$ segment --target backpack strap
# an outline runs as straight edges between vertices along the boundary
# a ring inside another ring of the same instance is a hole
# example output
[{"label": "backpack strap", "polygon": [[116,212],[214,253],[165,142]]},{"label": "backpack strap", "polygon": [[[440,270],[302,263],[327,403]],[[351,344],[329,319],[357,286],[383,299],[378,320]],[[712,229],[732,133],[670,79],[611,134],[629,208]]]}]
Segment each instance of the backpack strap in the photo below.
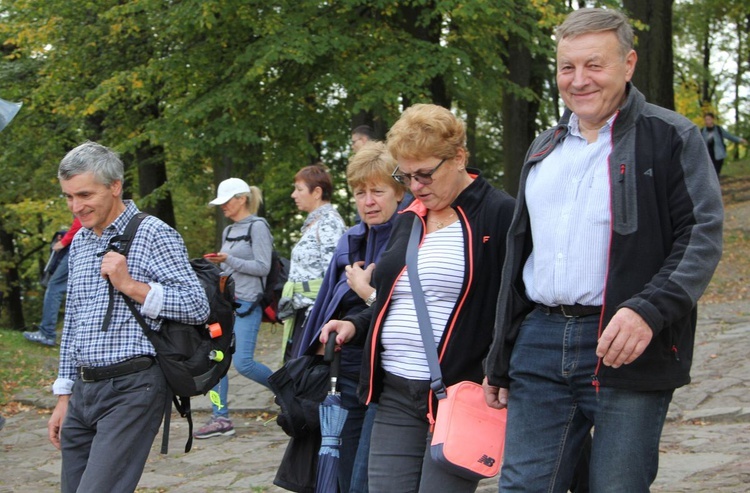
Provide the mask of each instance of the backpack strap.
[{"label": "backpack strap", "polygon": [[[246,235],[238,237],[229,238],[229,233],[227,229],[227,235],[223,239],[223,241],[239,241],[244,240],[248,241],[252,249],[252,239],[251,232],[253,225],[257,222],[261,222],[265,224],[268,229],[270,234],[270,226],[267,221],[263,218],[257,216],[250,221]],[[262,292],[265,293],[265,285],[267,276],[260,276],[261,282]],[[245,315],[254,309],[253,305]],[[271,269],[269,269],[269,275],[272,268],[273,270],[273,265],[271,265]],[[272,251],[273,249],[273,243],[272,244]],[[272,256],[272,262],[273,260],[273,254]],[[273,236],[272,237],[272,242],[273,240]]]},{"label": "backpack strap", "polygon": [[[113,236],[110,240],[107,249],[98,256],[103,256],[106,252],[113,251],[119,253],[127,257],[130,248],[136,233],[141,223],[148,215],[146,212],[139,212],[130,219],[123,233],[123,234]],[[102,326],[102,331],[107,331],[110,324],[114,305],[114,287],[108,279],[108,289],[109,293],[108,304]]]},{"label": "backpack strap", "polygon": [[[171,389],[167,384],[167,392],[165,400],[162,443],[160,453],[167,454],[168,450],[169,430],[171,418],[172,403],[183,418],[188,419],[189,433],[185,448],[185,454],[191,450],[193,438],[193,422],[190,401],[190,397],[179,397],[174,395]],[[131,218],[123,234],[115,236],[110,241],[110,249],[127,256],[134,237],[141,222],[149,215],[141,212]],[[145,336],[153,343],[152,338],[156,337],[143,316],[137,308],[131,298],[120,292],[122,298],[141,327]],[[110,307],[113,303],[113,287],[110,282]],[[112,245],[117,242],[121,243],[119,247]],[[108,313],[111,317],[111,311],[108,306]],[[109,320],[104,319],[108,324]]]}]

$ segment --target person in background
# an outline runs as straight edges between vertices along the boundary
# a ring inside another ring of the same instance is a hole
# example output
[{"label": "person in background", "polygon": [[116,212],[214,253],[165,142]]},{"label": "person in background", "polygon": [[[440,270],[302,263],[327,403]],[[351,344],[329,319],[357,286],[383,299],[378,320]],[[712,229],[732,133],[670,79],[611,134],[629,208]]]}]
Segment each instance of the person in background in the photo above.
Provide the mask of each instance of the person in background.
[{"label": "person in background", "polygon": [[81,221],[82,227],[71,244],[69,256],[69,282],[60,352],[58,376],[52,388],[59,400],[48,422],[48,438],[62,452],[61,493],[96,492],[132,493],[136,489],[164,413],[168,387],[163,372],[155,361],[155,350],[120,293],[131,299],[152,330],[159,331],[163,318],[193,325],[205,323],[210,312],[205,292],[189,262],[186,248],[178,232],[154,216],[146,216],[132,240],[127,258],[109,248],[111,239],[123,234],[128,223],[139,211],[132,201],[122,199],[124,172],[122,160],[112,150],[93,142],[86,142],[70,151],[59,164],[58,177],[71,212]]},{"label": "person in background", "polygon": [[[376,298],[376,290],[370,285],[372,274],[389,239],[399,204],[405,194],[405,187],[390,176],[397,165],[382,142],[367,142],[350,159],[347,168],[347,180],[354,196],[358,213],[363,220],[351,228],[341,237],[301,336],[300,345],[303,353],[311,354],[322,353],[322,347],[319,340],[321,327],[331,319],[355,314],[372,305]],[[348,416],[341,434],[339,477],[339,491],[352,493],[367,491],[367,458],[371,424],[364,421],[367,407],[359,402],[356,391],[362,363],[362,347],[351,344],[344,347],[341,353],[341,371],[338,381],[343,407],[348,410]]]},{"label": "person in background", "polygon": [[282,343],[283,360],[287,361],[291,355],[299,353],[299,333],[307,312],[313,304],[340,237],[344,234],[346,227],[344,221],[334,207],[330,204],[333,191],[333,184],[329,171],[319,163],[304,167],[295,174],[294,189],[291,195],[300,211],[309,213],[301,228],[302,236],[292,249],[288,280],[284,287],[279,305],[280,313],[286,312],[284,318],[284,330]]},{"label": "person in background", "polygon": [[366,143],[375,139],[375,135],[373,129],[368,125],[360,125],[353,129],[351,135],[351,144],[353,153],[358,152]]},{"label": "person in background", "polygon": [[63,298],[67,289],[68,271],[68,251],[73,238],[81,227],[79,218],[75,218],[68,230],[58,241],[54,242],[51,248],[60,255],[58,263],[48,282],[45,293],[41,321],[37,331],[27,331],[22,334],[26,340],[48,346],[54,346],[56,342],[56,330],[58,317]]},{"label": "person in background", "polygon": [[[231,275],[235,283],[236,302],[240,305],[236,310],[234,329],[236,347],[232,363],[240,374],[268,388],[268,378],[272,373],[271,369],[254,359],[255,350],[262,319],[262,310],[259,301],[263,293],[264,279],[270,271],[273,239],[267,222],[255,216],[263,200],[259,187],[250,187],[243,179],[230,178],[219,183],[217,197],[208,204],[220,207],[225,217],[233,222],[222,232],[222,245],[219,252],[207,254],[203,257],[215,264],[219,265],[225,275]],[[220,405],[212,401],[212,415],[206,424],[193,433],[196,439],[235,435],[235,430],[229,415],[228,397],[229,377],[225,375],[213,390],[219,394]]]},{"label": "person in background", "polygon": [[328,322],[322,328],[320,341],[326,343],[331,332],[337,332],[336,341],[340,346],[365,342],[358,395],[363,403],[378,403],[370,446],[368,483],[370,492],[474,492],[478,483],[455,476],[434,461],[427,445],[431,439],[430,420],[436,416],[437,400],[430,388],[430,375],[416,313],[410,278],[405,266],[406,251],[413,223],[417,220],[421,231],[418,266],[438,351],[444,384],[449,386],[465,379],[480,383],[483,375],[482,364],[490,345],[505,248],[505,240],[515,201],[506,193],[495,189],[474,170],[468,168],[465,125],[446,108],[430,104],[418,104],[406,109],[387,135],[387,146],[398,165],[392,174],[394,179],[410,187],[414,200],[395,222],[391,236],[374,272],[376,299],[371,307],[359,313]]},{"label": "person in background", "polygon": [[504,456],[499,489],[504,492],[566,492],[590,430],[594,430],[589,469],[589,487],[592,492],[647,492],[657,475],[660,437],[674,389],[688,383],[695,335],[697,302],[710,280],[721,255],[723,211],[718,180],[697,127],[681,115],[648,103],[631,82],[637,60],[630,21],[615,9],[584,8],[571,12],[557,31],[557,84],[567,108],[559,124],[543,133],[532,143],[522,169],[516,208],[508,239],[493,345],[486,360],[485,392],[488,405],[508,410]]},{"label": "person in background", "polygon": [[730,133],[720,126],[715,123],[715,113],[707,112],[704,117],[705,126],[701,129],[701,133],[706,144],[709,154],[717,175],[720,176],[724,161],[727,155],[724,139],[730,140],[735,143],[741,143],[747,146],[747,140],[736,136]]}]

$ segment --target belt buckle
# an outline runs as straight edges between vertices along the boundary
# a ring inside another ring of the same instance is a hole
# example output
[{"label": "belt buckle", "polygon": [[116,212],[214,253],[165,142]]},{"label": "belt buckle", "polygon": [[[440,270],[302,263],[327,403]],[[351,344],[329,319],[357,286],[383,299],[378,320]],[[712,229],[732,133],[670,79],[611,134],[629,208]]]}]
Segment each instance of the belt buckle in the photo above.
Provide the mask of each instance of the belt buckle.
[{"label": "belt buckle", "polygon": [[572,314],[568,314],[566,311],[566,306],[564,305],[560,305],[559,304],[562,315],[567,318],[572,318],[575,316]]},{"label": "belt buckle", "polygon": [[78,370],[80,380],[83,382],[88,383],[94,382],[97,381],[92,379],[88,379],[85,377],[85,373],[84,371],[85,367],[79,367],[79,372]]}]

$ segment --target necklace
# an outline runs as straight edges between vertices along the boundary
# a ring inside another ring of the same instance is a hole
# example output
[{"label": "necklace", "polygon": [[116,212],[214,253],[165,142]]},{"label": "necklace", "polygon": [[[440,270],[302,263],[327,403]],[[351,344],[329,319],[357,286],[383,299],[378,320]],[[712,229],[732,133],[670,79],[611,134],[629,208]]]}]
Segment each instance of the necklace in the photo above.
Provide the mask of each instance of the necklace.
[{"label": "necklace", "polygon": [[441,220],[435,220],[431,219],[427,221],[436,225],[437,229],[441,229],[446,226],[449,221],[455,216],[455,213],[452,213],[445,218]]}]

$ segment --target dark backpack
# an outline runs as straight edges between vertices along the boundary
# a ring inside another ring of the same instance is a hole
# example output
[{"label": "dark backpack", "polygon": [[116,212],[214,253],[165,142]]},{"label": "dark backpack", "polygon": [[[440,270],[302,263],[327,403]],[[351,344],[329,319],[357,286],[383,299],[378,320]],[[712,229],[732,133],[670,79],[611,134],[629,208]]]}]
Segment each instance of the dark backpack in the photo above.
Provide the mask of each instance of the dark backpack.
[{"label": "dark backpack", "polygon": [[[272,250],[270,271],[266,277],[261,279],[263,293],[261,297],[258,301],[262,309],[263,314],[262,321],[269,323],[284,323],[277,317],[278,309],[278,303],[281,297],[284,285],[288,279],[290,261],[279,255],[274,247]],[[262,222],[268,227],[270,232],[270,227],[265,219],[261,218],[257,218],[250,222],[246,235],[237,237],[225,238],[224,241],[240,241],[247,240],[252,247],[251,228],[257,222]]]},{"label": "dark backpack", "polygon": [[[160,331],[152,331],[130,298],[121,293],[126,303],[156,351],[158,363],[165,376],[172,399],[167,399],[164,421],[164,429],[161,453],[167,454],[168,434],[172,402],[181,416],[188,420],[189,434],[185,449],[186,454],[192,447],[193,427],[190,397],[205,394],[215,386],[228,371],[235,348],[233,329],[234,325],[235,293],[234,282],[231,276],[223,276],[219,268],[205,259],[200,258],[189,261],[206,293],[210,308],[208,320],[204,324],[191,325],[172,320],[163,319]],[[130,246],[140,224],[149,214],[139,212],[129,222],[122,235],[117,235],[110,240],[110,249],[127,256]],[[220,334],[215,330],[220,327]]]},{"label": "dark backpack", "polygon": [[261,300],[261,304],[263,311],[263,321],[268,323],[279,324],[283,323],[278,317],[278,304],[281,297],[284,286],[288,279],[290,261],[283,257],[279,256],[276,250],[272,250],[272,254],[271,269],[264,283],[264,293]]}]

